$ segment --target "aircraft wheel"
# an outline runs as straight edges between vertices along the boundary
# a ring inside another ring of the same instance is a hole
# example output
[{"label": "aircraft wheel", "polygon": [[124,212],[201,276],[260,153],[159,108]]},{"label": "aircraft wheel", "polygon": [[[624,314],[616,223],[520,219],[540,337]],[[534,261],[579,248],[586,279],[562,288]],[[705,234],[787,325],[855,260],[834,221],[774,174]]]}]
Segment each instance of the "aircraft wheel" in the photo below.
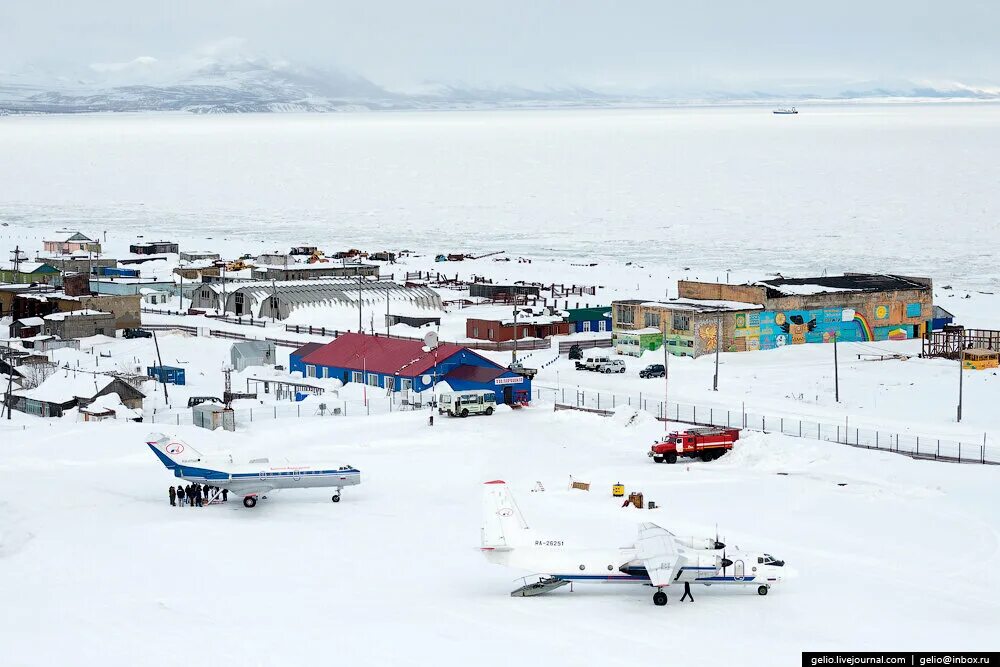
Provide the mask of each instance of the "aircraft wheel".
[{"label": "aircraft wheel", "polygon": [[488,415],[492,415],[494,411],[495,410],[491,407],[490,407],[486,409],[485,414]]},{"label": "aircraft wheel", "polygon": [[254,508],[257,503],[257,499],[253,496],[247,496],[243,499],[243,503],[246,508]]},{"label": "aircraft wheel", "polygon": [[768,594],[768,586],[764,585],[762,585],[757,588],[758,595],[764,596]]},{"label": "aircraft wheel", "polygon": [[337,494],[332,496],[332,502],[336,503],[340,502],[340,494]]},{"label": "aircraft wheel", "polygon": [[657,591],[653,596],[654,605],[659,606],[663,606],[667,605],[668,599],[666,594],[662,591]]},{"label": "aircraft wheel", "polygon": [[677,461],[677,453],[667,453],[664,458],[666,463],[671,464],[675,464]]}]

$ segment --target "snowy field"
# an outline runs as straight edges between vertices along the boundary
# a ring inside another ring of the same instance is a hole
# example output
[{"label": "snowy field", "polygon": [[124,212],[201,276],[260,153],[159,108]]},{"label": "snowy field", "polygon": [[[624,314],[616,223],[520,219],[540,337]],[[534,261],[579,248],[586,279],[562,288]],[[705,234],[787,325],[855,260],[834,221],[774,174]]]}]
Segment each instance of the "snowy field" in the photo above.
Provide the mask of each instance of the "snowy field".
[{"label": "snowy field", "polygon": [[[800,650],[995,650],[1000,578],[989,565],[1000,556],[998,467],[946,464],[779,435],[746,434],[731,454],[710,464],[653,465],[644,452],[664,427],[643,413],[635,419],[553,411],[552,399],[600,392],[616,401],[662,400],[663,380],[640,380],[637,371],[662,355],[628,358],[622,377],[582,372],[549,349],[525,357],[543,397],[527,410],[427,426],[427,411],[357,416],[355,387],[342,390],[351,417],[256,419],[231,434],[165,424],[85,423],[15,414],[0,429],[0,665],[169,664],[203,655],[254,666],[342,661],[352,664],[663,664],[798,664]],[[761,108],[248,116],[132,115],[0,118],[0,247],[40,251],[42,238],[65,226],[102,238],[107,256],[122,257],[138,235],[234,256],[312,243],[324,249],[414,250],[383,273],[436,270],[452,275],[599,286],[597,295],[569,298],[570,306],[673,295],[677,278],[756,280],[778,271],[789,277],[858,271],[932,276],[936,301],[970,328],[1000,328],[1000,162],[1000,115],[994,105],[813,106],[790,119]],[[720,391],[711,391],[714,358],[671,359],[671,401],[878,427],[1000,447],[1000,374],[965,374],[965,419],[955,423],[958,371],[954,362],[921,359],[870,361],[872,354],[916,354],[920,344],[909,341],[840,344],[840,404],[833,400],[831,346],[813,345],[720,356]],[[481,482],[499,477],[509,481],[531,526],[578,546],[631,545],[637,522],[652,520],[678,533],[720,533],[730,544],[783,557],[795,575],[768,594],[695,587],[695,603],[653,607],[648,588],[592,586],[532,599],[509,598],[519,572],[489,565],[478,553]],[[168,507],[166,489],[173,479],[143,443],[151,430],[175,433],[201,450],[338,460],[361,468],[364,481],[335,506],[325,490],[275,493],[251,512],[238,503],[201,509]],[[219,395],[231,341],[160,333],[163,363],[186,367],[189,386],[171,389],[172,417],[191,395]],[[143,368],[157,356],[152,341],[94,338],[81,351],[59,350],[53,356],[78,371]],[[180,323],[285,338],[284,325],[256,328],[199,319],[143,314],[144,323]],[[356,329],[356,310],[319,309],[292,315],[297,323]],[[619,480],[661,506],[654,510],[622,509],[609,490]],[[505,251],[512,261],[433,262],[436,253]],[[461,338],[465,313],[444,312],[442,338]],[[140,265],[144,275],[169,276],[177,258]],[[567,490],[569,475],[593,483],[590,493]],[[162,417],[166,401],[158,390],[145,403]],[[381,312],[363,312],[378,331]],[[484,353],[506,364],[510,353]]]},{"label": "snowy field", "polygon": [[[169,507],[165,491],[172,478],[144,445],[145,424],[38,426],[8,441],[0,466],[0,584],[6,601],[0,614],[6,664],[175,664],[179,655],[219,655],[242,665],[299,664],[326,660],[334,644],[340,661],[358,665],[413,664],[509,664],[513,654],[524,664],[586,664],[613,658],[629,664],[693,663],[706,655],[723,664],[796,664],[800,650],[948,650],[994,649],[1000,580],[989,564],[1000,552],[995,471],[991,468],[918,462],[903,457],[766,436],[750,436],[738,452],[710,464],[654,465],[641,451],[662,426],[537,408],[518,413],[503,410],[491,419],[441,420],[431,429],[421,414],[398,414],[374,424],[362,418],[263,425],[250,433],[214,435],[187,426],[179,434],[202,451],[270,452],[350,463],[363,471],[363,486],[346,489],[340,505],[331,504],[326,490],[277,492],[251,512],[236,502],[202,509]],[[794,576],[761,598],[753,591],[695,587],[696,603],[653,607],[648,588],[593,585],[531,599],[509,598],[518,573],[488,564],[478,553],[481,481],[506,478],[533,528],[577,546],[630,545],[639,521],[654,520],[683,534],[719,532],[731,544],[784,557]],[[622,509],[609,488],[619,481],[662,506],[655,510]],[[570,475],[593,483],[590,493],[566,489]],[[539,480],[546,491],[530,492]]]}]

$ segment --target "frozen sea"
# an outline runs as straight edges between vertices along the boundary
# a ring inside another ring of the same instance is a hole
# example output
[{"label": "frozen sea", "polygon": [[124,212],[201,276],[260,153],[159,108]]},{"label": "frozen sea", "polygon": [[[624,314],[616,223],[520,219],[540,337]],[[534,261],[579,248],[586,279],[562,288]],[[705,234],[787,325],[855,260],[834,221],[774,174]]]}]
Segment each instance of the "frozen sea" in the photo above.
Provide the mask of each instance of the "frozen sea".
[{"label": "frozen sea", "polygon": [[275,247],[311,242],[327,247],[386,247],[458,252],[494,250],[570,259],[652,262],[675,267],[696,265],[716,270],[781,271],[787,275],[852,270],[914,273],[986,290],[1000,285],[993,266],[1000,247],[1000,106],[989,104],[810,105],[797,116],[776,116],[766,107],[196,116],[185,114],[0,117],[0,218],[26,238],[63,224],[91,231],[131,235],[141,228],[153,236],[274,241]]}]

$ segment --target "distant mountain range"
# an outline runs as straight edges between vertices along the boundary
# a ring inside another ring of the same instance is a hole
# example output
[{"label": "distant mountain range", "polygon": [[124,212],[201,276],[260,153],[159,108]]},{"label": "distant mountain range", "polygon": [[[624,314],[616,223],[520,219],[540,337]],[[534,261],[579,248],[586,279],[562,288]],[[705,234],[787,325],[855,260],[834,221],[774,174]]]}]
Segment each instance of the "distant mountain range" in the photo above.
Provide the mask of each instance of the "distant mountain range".
[{"label": "distant mountain range", "polygon": [[95,65],[77,76],[56,76],[41,72],[0,73],[0,114],[80,113],[97,112],[180,111],[196,113],[323,112],[370,110],[569,107],[802,102],[813,100],[937,99],[1000,100],[1000,87],[954,84],[932,86],[902,82],[857,85],[846,88],[837,84],[784,86],[780,92],[765,90],[729,91],[677,91],[652,89],[639,92],[613,92],[574,87],[540,89],[429,84],[408,92],[392,92],[362,77],[251,58],[199,62],[190,67],[163,66],[153,58],[140,58],[125,64]]}]

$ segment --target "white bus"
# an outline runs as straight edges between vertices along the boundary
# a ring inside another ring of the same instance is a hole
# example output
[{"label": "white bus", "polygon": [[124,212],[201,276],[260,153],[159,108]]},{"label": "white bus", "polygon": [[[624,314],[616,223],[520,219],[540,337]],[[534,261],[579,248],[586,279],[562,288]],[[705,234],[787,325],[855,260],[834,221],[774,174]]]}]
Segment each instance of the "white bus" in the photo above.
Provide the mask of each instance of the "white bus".
[{"label": "white bus", "polygon": [[492,415],[496,405],[496,393],[491,390],[471,390],[440,394],[438,406],[439,414],[447,414],[453,417],[457,416],[464,417],[476,414]]}]

